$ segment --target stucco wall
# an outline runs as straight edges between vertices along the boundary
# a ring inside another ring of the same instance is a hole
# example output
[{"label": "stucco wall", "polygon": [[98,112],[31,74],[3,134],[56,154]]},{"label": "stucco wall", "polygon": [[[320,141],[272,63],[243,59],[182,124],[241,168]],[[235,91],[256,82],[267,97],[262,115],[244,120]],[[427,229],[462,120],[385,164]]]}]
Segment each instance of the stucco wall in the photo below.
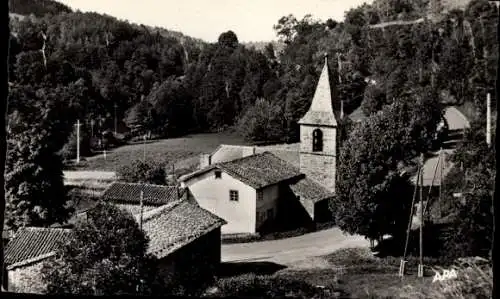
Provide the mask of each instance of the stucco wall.
[{"label": "stucco wall", "polygon": [[[216,179],[214,170],[189,180],[185,184],[200,206],[227,221],[227,224],[222,227],[222,233],[255,233],[256,225],[256,190],[238,180],[223,172],[220,179]],[[239,194],[239,201],[229,201],[229,190],[237,190]]]},{"label": "stucco wall", "polygon": [[36,293],[40,294],[45,292],[46,288],[46,284],[42,282],[40,273],[43,263],[43,261],[36,263],[22,267],[17,268],[8,271],[8,292],[25,293]]}]

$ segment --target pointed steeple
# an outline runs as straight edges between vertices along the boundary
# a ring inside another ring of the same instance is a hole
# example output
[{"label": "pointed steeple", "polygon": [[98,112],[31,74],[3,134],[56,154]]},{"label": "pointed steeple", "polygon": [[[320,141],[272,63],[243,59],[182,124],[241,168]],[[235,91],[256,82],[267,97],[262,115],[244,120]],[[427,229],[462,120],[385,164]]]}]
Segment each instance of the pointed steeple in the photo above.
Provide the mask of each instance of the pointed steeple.
[{"label": "pointed steeple", "polygon": [[325,63],[320,76],[313,99],[309,110],[302,119],[299,120],[299,124],[320,125],[333,126],[337,126],[337,122],[335,116],[332,105],[332,90],[330,84],[329,72],[328,63],[328,56],[325,52]]}]

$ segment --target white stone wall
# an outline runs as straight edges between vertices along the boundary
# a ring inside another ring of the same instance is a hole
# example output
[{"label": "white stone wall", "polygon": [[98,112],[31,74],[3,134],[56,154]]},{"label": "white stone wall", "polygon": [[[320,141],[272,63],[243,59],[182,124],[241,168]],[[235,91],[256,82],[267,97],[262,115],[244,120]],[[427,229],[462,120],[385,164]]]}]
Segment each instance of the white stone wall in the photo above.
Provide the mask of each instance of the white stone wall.
[{"label": "white stone wall", "polygon": [[[222,233],[256,233],[256,190],[251,187],[232,177],[224,172],[221,173],[221,178],[215,178],[215,171],[213,170],[189,180],[184,183],[200,206],[225,220],[228,224],[222,226]],[[239,195],[239,201],[230,201],[229,194],[229,190],[237,190]]]},{"label": "white stone wall", "polygon": [[[300,171],[310,178],[317,181],[330,190],[334,192],[335,190],[336,162],[337,133],[336,128],[330,127],[319,127],[304,125],[300,127],[301,144],[300,153]],[[318,128],[323,132],[323,151],[319,152],[312,152],[313,136],[313,131]]]},{"label": "white stone wall", "polygon": [[17,268],[8,271],[8,292],[25,293],[35,293],[40,294],[44,293],[46,289],[46,285],[42,282],[41,277],[41,270],[43,263],[43,261],[36,263],[22,267]]}]

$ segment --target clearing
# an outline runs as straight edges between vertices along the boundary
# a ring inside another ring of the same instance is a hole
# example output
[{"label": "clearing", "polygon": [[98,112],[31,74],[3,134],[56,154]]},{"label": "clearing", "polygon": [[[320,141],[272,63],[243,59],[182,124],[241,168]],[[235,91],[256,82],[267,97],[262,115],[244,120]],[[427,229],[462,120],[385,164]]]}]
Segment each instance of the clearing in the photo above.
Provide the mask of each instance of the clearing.
[{"label": "clearing", "polygon": [[107,153],[105,159],[103,154],[87,158],[76,168],[79,170],[115,171],[122,166],[127,164],[134,160],[143,159],[145,150],[147,159],[160,163],[169,163],[174,162],[176,168],[189,168],[199,163],[199,154],[214,151],[220,144],[243,145],[247,144],[242,138],[233,133],[208,133],[206,134],[195,134],[177,138],[150,141],[145,143],[140,143],[122,146],[115,149]]}]

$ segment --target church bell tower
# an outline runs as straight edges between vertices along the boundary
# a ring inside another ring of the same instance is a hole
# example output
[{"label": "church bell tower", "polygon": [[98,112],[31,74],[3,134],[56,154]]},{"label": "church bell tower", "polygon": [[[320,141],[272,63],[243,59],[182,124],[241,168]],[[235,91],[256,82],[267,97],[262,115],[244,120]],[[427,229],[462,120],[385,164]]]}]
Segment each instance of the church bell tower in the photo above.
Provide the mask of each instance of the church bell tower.
[{"label": "church bell tower", "polygon": [[332,91],[330,83],[328,63],[328,57],[325,53],[325,61],[315,92],[309,111],[299,120],[300,130],[300,171],[310,178],[321,184],[333,193],[335,190],[337,143],[337,121],[334,113],[332,101]]}]

